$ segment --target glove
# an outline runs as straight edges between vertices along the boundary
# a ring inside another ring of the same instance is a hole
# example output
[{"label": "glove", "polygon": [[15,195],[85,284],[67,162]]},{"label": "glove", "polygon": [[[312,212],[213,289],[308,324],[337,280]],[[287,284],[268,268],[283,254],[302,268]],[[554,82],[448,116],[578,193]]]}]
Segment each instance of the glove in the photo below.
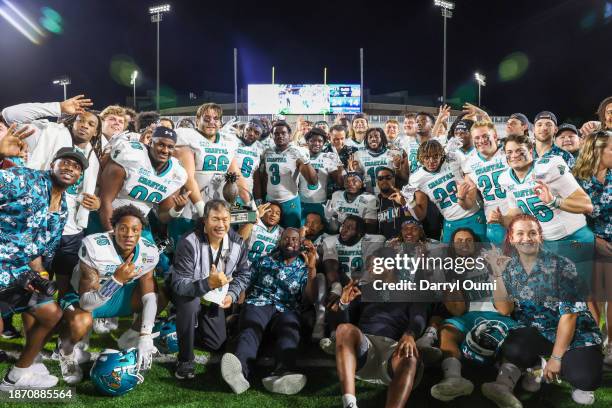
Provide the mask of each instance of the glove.
[{"label": "glove", "polygon": [[330,201],[329,199],[324,208],[324,213],[325,217],[329,220],[336,216],[337,219],[337,212],[333,205],[331,199]]},{"label": "glove", "polygon": [[222,136],[237,137],[238,133],[237,129],[233,126],[238,123],[237,118],[233,118],[224,124],[224,125],[220,130],[219,132]]},{"label": "glove", "polygon": [[158,352],[157,348],[154,345],[153,341],[153,337],[150,333],[149,335],[140,336],[138,343],[137,349],[138,361],[137,367],[137,371],[150,369],[152,365],[152,356]]},{"label": "glove", "polygon": [[400,193],[405,198],[407,202],[410,202],[414,200],[414,196],[416,191],[417,191],[417,187],[410,184],[406,184],[402,189]]},{"label": "glove", "polygon": [[462,140],[457,137],[452,137],[447,143],[445,149],[447,153],[450,153],[455,152],[463,146],[463,144]]}]

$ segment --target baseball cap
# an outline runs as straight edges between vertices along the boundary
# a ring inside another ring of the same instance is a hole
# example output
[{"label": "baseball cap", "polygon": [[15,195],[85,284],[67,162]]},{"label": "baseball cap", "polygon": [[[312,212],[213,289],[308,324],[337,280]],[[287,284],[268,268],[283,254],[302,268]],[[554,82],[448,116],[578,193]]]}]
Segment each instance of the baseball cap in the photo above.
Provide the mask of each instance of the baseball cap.
[{"label": "baseball cap", "polygon": [[176,132],[172,129],[162,126],[157,126],[152,136],[152,138],[160,138],[160,137],[172,139],[175,143],[177,140],[177,136]]},{"label": "baseball cap", "polygon": [[462,119],[458,121],[457,122],[454,128],[454,132],[461,131],[469,132],[474,122],[472,120],[466,119]]},{"label": "baseball cap", "polygon": [[247,123],[247,124],[245,128],[255,128],[260,134],[263,133],[264,129],[264,126],[260,119],[254,118]]},{"label": "baseball cap", "polygon": [[555,114],[549,111],[542,111],[536,115],[533,123],[535,124],[538,120],[545,119],[552,120],[556,126],[557,124],[557,119]]},{"label": "baseball cap", "polygon": [[525,115],[521,113],[512,113],[514,114],[510,115],[509,119],[516,119],[520,121],[523,125],[529,125],[529,121],[526,115]]},{"label": "baseball cap", "polygon": [[76,161],[80,164],[83,171],[88,168],[88,160],[78,148],[74,147],[63,147],[58,150],[54,156],[53,161],[62,158],[70,158]]},{"label": "baseball cap", "polygon": [[581,135],[575,125],[567,123],[562,123],[558,128],[558,130],[555,136],[558,136],[561,132],[566,131],[571,131],[580,137]]}]

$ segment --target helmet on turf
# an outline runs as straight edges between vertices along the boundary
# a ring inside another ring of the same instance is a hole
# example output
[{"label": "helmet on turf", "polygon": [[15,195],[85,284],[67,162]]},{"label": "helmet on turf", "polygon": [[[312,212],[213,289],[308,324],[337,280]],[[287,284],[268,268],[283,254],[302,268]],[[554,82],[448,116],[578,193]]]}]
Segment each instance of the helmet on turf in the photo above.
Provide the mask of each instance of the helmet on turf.
[{"label": "helmet on turf", "polygon": [[481,321],[477,321],[473,328],[468,332],[461,346],[461,350],[464,357],[477,363],[488,364],[493,362],[510,329],[510,328],[505,322],[497,320],[490,320],[482,319]]},{"label": "helmet on turf", "polygon": [[131,348],[126,351],[119,351],[111,349],[106,349],[102,351],[92,367],[90,373],[91,379],[95,386],[101,393],[111,396],[120,396],[130,391],[145,380],[137,371],[137,352],[135,348]]},{"label": "helmet on turf", "polygon": [[153,329],[153,333],[159,333],[159,335],[154,338],[154,343],[157,348],[161,352],[165,354],[171,354],[179,352],[178,341],[176,331],[176,325],[174,319],[170,320],[164,320],[158,321],[155,325]]}]

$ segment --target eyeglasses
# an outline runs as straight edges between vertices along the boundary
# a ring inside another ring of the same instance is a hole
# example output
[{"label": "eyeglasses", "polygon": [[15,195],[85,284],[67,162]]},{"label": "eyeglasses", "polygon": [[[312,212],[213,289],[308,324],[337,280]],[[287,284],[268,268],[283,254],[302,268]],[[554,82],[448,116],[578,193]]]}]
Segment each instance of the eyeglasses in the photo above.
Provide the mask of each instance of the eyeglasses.
[{"label": "eyeglasses", "polygon": [[380,181],[386,180],[390,180],[394,179],[394,176],[390,175],[386,175],[388,176],[377,176],[377,180]]}]

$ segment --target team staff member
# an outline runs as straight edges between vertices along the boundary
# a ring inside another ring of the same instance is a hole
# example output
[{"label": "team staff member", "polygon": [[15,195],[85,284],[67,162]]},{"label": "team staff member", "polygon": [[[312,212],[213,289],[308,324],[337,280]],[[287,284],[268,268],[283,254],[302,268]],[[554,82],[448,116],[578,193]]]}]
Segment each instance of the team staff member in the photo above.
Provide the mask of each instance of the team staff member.
[{"label": "team staff member", "polygon": [[[585,302],[586,294],[575,267],[569,259],[542,249],[543,237],[543,228],[534,216],[523,214],[515,217],[508,227],[508,233],[504,250],[505,256],[498,253],[488,255],[496,283],[494,298],[496,310],[507,316],[512,314],[520,326],[512,329],[502,345],[500,354],[504,361],[495,382],[482,384],[483,395],[502,407],[522,407],[521,403],[513,394],[513,389],[523,370],[541,364],[541,356],[550,357],[543,368],[543,376],[548,383],[563,378],[572,385],[572,398],[577,404],[590,405],[595,402],[595,390],[599,387],[602,377],[602,340],[600,331]],[[540,389],[535,382],[532,393]]]},{"label": "team staff member", "polygon": [[[0,286],[19,286],[7,296],[0,297],[0,311],[4,315],[25,311],[32,324],[26,334],[26,344],[16,363],[8,372],[0,385],[0,390],[7,391],[18,388],[50,388],[57,384],[57,377],[50,375],[44,366],[32,363],[44,345],[45,339],[61,318],[61,310],[52,298],[33,291],[31,287],[21,283],[23,274],[30,268],[44,277],[48,277],[42,266],[42,257],[51,258],[59,243],[68,215],[65,191],[71,186],[75,184],[88,165],[88,161],[82,153],[71,148],[62,148],[56,154],[52,163],[51,171],[41,171],[20,167],[0,171],[0,269]],[[1,146],[11,141],[12,135],[6,135]],[[0,158],[4,155],[0,151]]]},{"label": "team staff member", "polygon": [[194,346],[196,319],[201,306],[201,297],[206,295],[216,297],[204,312],[198,324],[204,326],[197,329],[202,337],[202,342],[209,350],[219,350],[226,340],[225,310],[238,300],[240,293],[248,287],[250,276],[247,247],[241,237],[230,228],[230,208],[228,203],[222,200],[210,200],[204,207],[203,226],[198,225],[194,231],[183,238],[178,244],[168,279],[172,292],[172,302],[177,307],[176,322],[179,351],[175,375],[179,380],[193,378],[195,373],[194,354],[193,350]]}]

